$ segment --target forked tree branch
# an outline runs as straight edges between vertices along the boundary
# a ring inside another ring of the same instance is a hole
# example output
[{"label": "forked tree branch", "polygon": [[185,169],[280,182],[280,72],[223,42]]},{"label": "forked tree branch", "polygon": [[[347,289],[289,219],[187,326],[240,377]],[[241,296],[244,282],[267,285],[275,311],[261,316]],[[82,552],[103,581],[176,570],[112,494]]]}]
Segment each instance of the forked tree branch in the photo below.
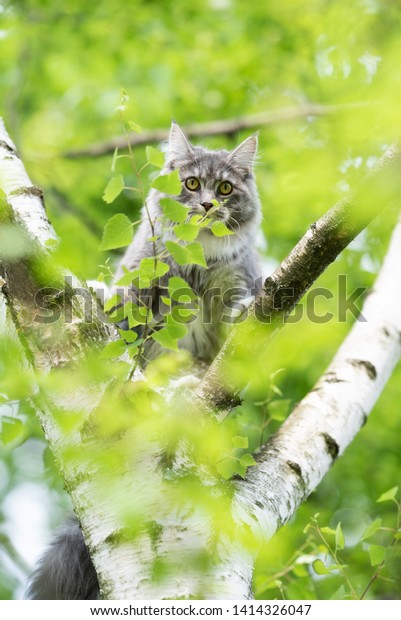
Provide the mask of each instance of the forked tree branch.
[{"label": "forked tree branch", "polygon": [[[278,123],[287,122],[301,118],[327,115],[336,113],[364,105],[359,103],[338,105],[325,105],[314,103],[307,104],[266,111],[254,114],[231,119],[226,119],[203,123],[199,123],[183,126],[183,130],[188,138],[195,138],[222,135],[230,136],[242,130],[253,129]],[[68,158],[95,157],[106,155],[114,152],[116,148],[124,151],[127,147],[127,136],[118,136],[104,141],[98,142],[82,148],[69,151],[63,155]],[[134,147],[167,140],[169,135],[169,129],[162,128],[153,130],[144,131],[139,134],[133,132],[129,136],[129,145]]]},{"label": "forked tree branch", "polygon": [[401,220],[394,230],[387,255],[371,292],[366,299],[361,312],[363,319],[356,321],[328,368],[314,387],[297,406],[275,435],[270,439],[257,458],[257,466],[250,469],[246,481],[239,482],[237,499],[242,514],[249,514],[250,505],[253,517],[248,516],[249,522],[256,518],[261,529],[268,538],[293,515],[296,509],[316,487],[340,454],[341,455],[365,422],[401,355]]},{"label": "forked tree branch", "polygon": [[[230,361],[236,357],[244,339],[251,343],[255,359],[268,345],[269,340],[284,323],[286,319],[298,302],[323,272],[350,243],[376,216],[380,212],[399,197],[401,185],[401,146],[396,142],[388,149],[349,199],[345,199],[334,206],[312,225],[298,243],[270,277],[266,279],[262,290],[249,308],[248,318],[234,328],[194,393],[194,398],[212,411],[220,410],[222,416],[240,402],[239,394],[250,378],[244,371],[240,379],[230,371]],[[259,323],[265,323],[266,328],[261,339]]]}]

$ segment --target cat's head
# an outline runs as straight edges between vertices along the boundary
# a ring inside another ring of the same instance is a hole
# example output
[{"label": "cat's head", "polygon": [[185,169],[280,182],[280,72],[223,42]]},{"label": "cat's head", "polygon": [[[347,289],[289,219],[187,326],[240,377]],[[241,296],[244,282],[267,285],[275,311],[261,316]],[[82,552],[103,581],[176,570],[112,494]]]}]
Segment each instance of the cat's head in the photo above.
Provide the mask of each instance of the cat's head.
[{"label": "cat's head", "polygon": [[[254,231],[256,226],[260,221],[260,205],[253,172],[253,168],[258,144],[257,134],[251,135],[232,151],[222,150],[212,151],[200,146],[194,146],[188,141],[183,132],[174,121],[171,127],[164,172],[170,172],[178,168],[182,184],[181,195],[175,198],[190,208],[190,215],[198,214],[203,216],[209,212],[212,219],[219,219],[240,238],[247,231]],[[220,205],[218,209],[212,209],[213,201],[217,201]]]}]

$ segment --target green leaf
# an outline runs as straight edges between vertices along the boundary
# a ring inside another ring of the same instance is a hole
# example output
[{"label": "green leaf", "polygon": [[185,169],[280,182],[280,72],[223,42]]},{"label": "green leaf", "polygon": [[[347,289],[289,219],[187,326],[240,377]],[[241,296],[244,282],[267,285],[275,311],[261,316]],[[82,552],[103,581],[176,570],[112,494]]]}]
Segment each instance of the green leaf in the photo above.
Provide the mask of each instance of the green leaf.
[{"label": "green leaf", "polygon": [[166,241],[165,245],[167,249],[173,258],[179,265],[183,265],[192,263],[192,258],[186,247],[176,242],[170,241]]},{"label": "green leaf", "polygon": [[295,564],[293,567],[292,571],[296,577],[307,577],[308,575],[308,571],[305,565],[303,564]]},{"label": "green leaf", "polygon": [[212,221],[210,218],[203,218],[205,217],[198,214],[196,214],[191,217],[190,222],[192,224],[197,226],[201,228],[207,227]]},{"label": "green leaf", "polygon": [[217,221],[214,221],[210,228],[211,232],[217,237],[221,237],[230,235],[234,234],[234,232],[228,229],[226,225],[220,220],[215,220]]},{"label": "green leaf", "polygon": [[[177,305],[173,306],[171,311],[171,315],[174,320],[175,321],[180,324],[187,321],[190,317],[197,315],[199,309],[198,305],[194,305],[191,301],[191,306],[185,305]],[[187,304],[190,301],[186,300]]]},{"label": "green leaf", "polygon": [[99,250],[109,250],[126,246],[130,244],[133,238],[133,228],[132,223],[126,215],[122,214],[116,214],[107,221],[103,234],[102,240]]},{"label": "green leaf", "polygon": [[282,421],[286,418],[288,414],[291,401],[290,399],[278,399],[270,402],[268,406],[268,411],[271,418],[278,421]]},{"label": "green leaf", "polygon": [[207,264],[205,259],[202,245],[198,242],[193,242],[186,246],[186,250],[189,252],[192,259],[191,262],[205,267],[207,268]]},{"label": "green leaf", "polygon": [[223,460],[216,464],[216,468],[225,480],[227,480],[234,476],[237,472],[238,468],[238,463],[235,459],[229,458],[224,458]]},{"label": "green leaf", "polygon": [[185,221],[188,215],[188,208],[181,203],[171,198],[162,198],[159,202],[161,208],[166,218],[174,222],[180,223]]},{"label": "green leaf", "polygon": [[369,554],[370,558],[371,566],[376,566],[380,564],[384,560],[385,556],[386,548],[382,546],[378,545],[370,545],[368,549]]},{"label": "green leaf", "polygon": [[381,518],[377,518],[366,528],[362,535],[361,540],[365,540],[371,536],[379,530],[382,524],[382,520]]},{"label": "green leaf", "polygon": [[114,151],[111,166],[111,171],[114,176],[118,157],[118,147],[116,147]]},{"label": "green leaf", "polygon": [[125,271],[124,275],[115,283],[118,286],[131,286],[133,283],[134,278],[137,277],[137,269],[132,270],[130,271],[126,269],[123,267]]},{"label": "green leaf", "polygon": [[395,499],[398,492],[399,487],[395,486],[384,493],[376,500],[378,504],[379,503],[386,501],[394,500]]},{"label": "green leaf", "polygon": [[135,122],[131,120],[128,121],[128,126],[130,130],[138,134],[142,132],[142,127],[138,124]]},{"label": "green leaf", "polygon": [[139,339],[132,343],[129,343],[127,350],[129,357],[132,359],[137,356],[137,355],[139,351],[138,350],[143,341],[143,338],[139,338]]},{"label": "green leaf", "polygon": [[256,465],[256,462],[254,458],[251,454],[247,453],[247,454],[242,455],[240,459],[239,458],[240,464],[244,467],[248,467]]},{"label": "green leaf", "polygon": [[174,170],[174,171],[168,174],[158,176],[153,182],[151,186],[161,192],[174,196],[178,196],[181,192],[181,188],[182,186],[178,170]]},{"label": "green leaf", "polygon": [[341,585],[336,591],[330,598],[330,600],[341,600],[345,598],[346,596],[346,591],[344,585]]},{"label": "green leaf", "polygon": [[112,310],[113,308],[121,303],[121,296],[118,294],[114,294],[111,298],[107,300],[104,306],[104,312],[108,313],[107,312]]},{"label": "green leaf", "polygon": [[323,534],[331,535],[335,536],[337,531],[329,527],[325,526],[323,527],[321,527],[320,530]]},{"label": "green leaf", "polygon": [[148,163],[155,166],[159,168],[163,168],[164,164],[164,153],[150,146],[146,146],[146,156]]},{"label": "green leaf", "polygon": [[121,356],[126,350],[126,343],[122,340],[118,340],[107,344],[103,349],[100,354],[100,358],[105,359],[110,359]]},{"label": "green leaf", "polygon": [[[176,351],[179,351],[178,342],[182,337],[186,335],[187,331],[185,327],[186,326],[174,324],[169,324],[159,330],[152,333],[151,337],[163,347],[169,349]],[[181,329],[184,328],[184,331]]]},{"label": "green leaf", "polygon": [[109,204],[113,202],[119,195],[123,190],[125,185],[124,183],[124,179],[122,175],[118,175],[112,177],[109,181],[103,193],[103,200]]},{"label": "green leaf", "polygon": [[183,278],[176,276],[172,276],[174,277],[169,278],[168,287],[168,292],[170,297],[175,301],[182,302],[182,297],[185,296],[192,300],[196,300],[198,297],[193,290]]},{"label": "green leaf", "polygon": [[235,448],[247,448],[249,444],[249,442],[248,437],[242,436],[234,436],[232,439],[233,444]]},{"label": "green leaf", "polygon": [[325,575],[329,574],[329,571],[321,559],[316,559],[312,564],[314,570],[317,575]]},{"label": "green leaf", "polygon": [[127,302],[124,307],[124,315],[128,320],[129,328],[131,329],[139,325],[144,325],[151,322],[153,319],[153,314],[151,309],[146,306],[138,305],[133,302]]},{"label": "green leaf", "polygon": [[1,435],[2,441],[4,445],[6,445],[22,437],[24,432],[24,424],[20,419],[9,416],[4,415],[1,419],[2,430]]},{"label": "green leaf", "polygon": [[342,531],[341,524],[341,522],[339,522],[336,529],[335,542],[336,546],[336,550],[343,550],[345,545],[345,540],[344,535]]},{"label": "green leaf", "polygon": [[183,223],[179,224],[173,227],[174,232],[179,239],[186,241],[191,241],[195,240],[198,235],[200,228],[197,226],[190,223]]},{"label": "green leaf", "polygon": [[118,329],[119,334],[125,343],[133,344],[138,338],[138,334],[135,331],[131,330],[126,330]]},{"label": "green leaf", "polygon": [[138,274],[140,278],[148,279],[150,281],[161,277],[167,273],[170,269],[169,265],[160,260],[156,260],[153,258],[148,257],[142,259],[139,266],[138,270]]}]

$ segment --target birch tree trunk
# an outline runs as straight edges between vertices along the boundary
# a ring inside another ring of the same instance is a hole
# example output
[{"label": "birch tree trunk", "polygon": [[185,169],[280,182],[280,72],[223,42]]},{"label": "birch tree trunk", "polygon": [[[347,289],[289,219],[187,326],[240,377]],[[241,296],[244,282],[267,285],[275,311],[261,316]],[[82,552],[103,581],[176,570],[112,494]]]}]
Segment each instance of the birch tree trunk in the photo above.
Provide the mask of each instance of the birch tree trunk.
[{"label": "birch tree trunk", "polygon": [[297,508],[315,488],[336,460],[343,452],[366,421],[401,355],[401,220],[394,230],[388,252],[373,288],[363,306],[360,316],[341,346],[330,365],[314,387],[298,405],[279,430],[262,449],[257,459],[258,465],[250,470],[246,481],[238,483],[237,500],[245,512],[253,505],[252,514],[257,517],[261,528],[269,537],[292,516]]},{"label": "birch tree trunk", "polygon": [[[50,445],[56,457],[84,531],[99,576],[103,597],[110,599],[155,599],[187,597],[237,599],[250,597],[253,562],[258,543],[271,536],[315,487],[338,455],[344,450],[366,418],[400,355],[401,311],[400,290],[394,292],[391,281],[395,271],[399,282],[401,265],[401,232],[399,226],[375,289],[362,311],[368,322],[355,325],[326,374],[287,420],[280,431],[261,452],[258,462],[244,482],[238,483],[230,506],[220,492],[220,482],[203,477],[203,486],[213,501],[221,504],[239,534],[249,523],[256,534],[251,547],[238,538],[223,537],[215,543],[209,564],[200,571],[192,559],[204,557],[216,532],[213,520],[200,501],[174,502],[173,485],[166,483],[160,470],[160,447],[152,434],[127,416],[132,426],[122,435],[118,427],[115,433],[102,434],[101,420],[113,420],[112,399],[124,396],[105,381],[80,379],[79,387],[53,393],[39,384],[32,399]],[[35,280],[35,266],[52,263],[48,240],[57,238],[46,217],[41,192],[32,185],[4,128],[0,125],[0,181],[7,198],[2,214],[2,221],[14,222],[26,237],[31,253],[22,261],[3,261],[1,268],[0,317],[24,348],[28,364],[42,373],[77,368],[88,350],[93,351],[116,337],[114,330],[93,314],[93,322],[85,327],[85,309],[80,298],[74,299],[72,322],[42,324],[35,321],[37,310],[35,296],[42,283]],[[133,532],[125,528],[120,512],[144,509],[147,516],[141,530]],[[170,562],[171,569],[161,578],[155,580],[155,566]],[[59,422],[79,410],[79,422],[65,427]],[[128,396],[139,394],[143,381],[137,376],[137,384],[127,389]],[[188,456],[183,453],[182,462],[175,462],[174,470],[186,472]],[[64,274],[55,269],[54,280],[59,285]],[[193,421],[201,432],[202,420]],[[108,390],[113,398],[103,400]],[[72,282],[85,288],[77,279]],[[120,464],[122,453],[127,460]],[[171,497],[162,497],[169,490]]]}]

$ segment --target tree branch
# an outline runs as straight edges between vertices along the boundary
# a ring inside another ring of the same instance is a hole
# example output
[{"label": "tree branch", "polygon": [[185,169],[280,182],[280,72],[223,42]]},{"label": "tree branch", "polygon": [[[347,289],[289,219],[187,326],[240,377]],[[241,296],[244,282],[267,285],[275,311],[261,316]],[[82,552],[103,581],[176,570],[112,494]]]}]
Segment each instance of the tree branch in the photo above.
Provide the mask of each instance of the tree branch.
[{"label": "tree branch", "polygon": [[[266,111],[251,115],[226,120],[220,120],[204,123],[191,124],[183,127],[185,134],[188,138],[193,138],[220,135],[230,136],[242,130],[257,128],[283,122],[287,122],[309,116],[319,116],[336,113],[364,105],[359,103],[338,105],[324,105],[313,103],[309,103],[299,106],[295,106]],[[98,142],[83,148],[69,151],[63,155],[68,158],[95,157],[113,153],[116,148],[125,150],[127,146],[127,136],[118,136],[105,141]],[[132,147],[161,142],[168,139],[169,129],[162,128],[153,130],[145,131],[139,134],[131,133],[129,137],[129,142]]]},{"label": "tree branch", "polygon": [[401,239],[401,220],[394,230],[389,249],[372,291],[365,301],[360,316],[338,351],[329,367],[311,391],[298,405],[289,417],[261,451],[257,459],[257,466],[250,469],[246,481],[237,482],[237,499],[239,509],[251,523],[250,508],[253,518],[257,517],[259,526],[268,538],[293,515],[297,508],[317,486],[339,455],[341,455],[365,422],[401,355]]},{"label": "tree branch", "polygon": [[[271,276],[266,279],[262,290],[248,310],[246,320],[235,326],[194,393],[194,398],[211,411],[220,410],[222,416],[240,402],[239,393],[244,388],[250,377],[243,373],[240,381],[230,370],[230,362],[237,357],[241,344],[245,340],[254,352],[254,357],[265,351],[271,338],[283,324],[297,303],[324,271],[349,244],[374,218],[380,212],[399,196],[400,187],[401,155],[400,145],[397,141],[385,153],[372,170],[363,180],[353,196],[338,203],[312,225],[298,243]],[[260,325],[265,323],[265,329],[261,338]]]}]

